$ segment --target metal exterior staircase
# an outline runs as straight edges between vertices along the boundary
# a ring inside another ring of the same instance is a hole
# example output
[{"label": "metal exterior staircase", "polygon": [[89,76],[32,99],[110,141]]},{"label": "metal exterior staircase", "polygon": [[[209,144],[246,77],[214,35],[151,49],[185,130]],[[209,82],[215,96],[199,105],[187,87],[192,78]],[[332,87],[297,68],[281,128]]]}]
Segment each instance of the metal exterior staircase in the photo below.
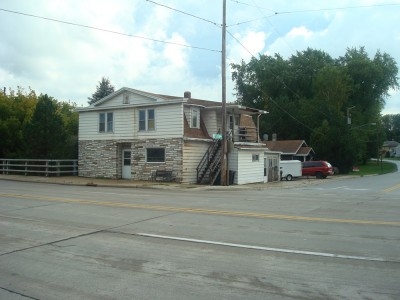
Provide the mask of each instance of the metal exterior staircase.
[{"label": "metal exterior staircase", "polygon": [[221,139],[214,139],[212,144],[211,144],[201,160],[197,168],[197,184],[208,184],[213,185],[217,179],[220,174],[221,170]]}]

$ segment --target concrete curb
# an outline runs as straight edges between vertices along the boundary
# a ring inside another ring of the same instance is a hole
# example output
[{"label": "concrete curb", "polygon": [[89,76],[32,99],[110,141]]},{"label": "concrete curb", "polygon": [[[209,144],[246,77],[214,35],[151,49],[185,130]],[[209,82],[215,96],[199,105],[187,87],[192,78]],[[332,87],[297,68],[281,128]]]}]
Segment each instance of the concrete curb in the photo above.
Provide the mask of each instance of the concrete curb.
[{"label": "concrete curb", "polygon": [[255,183],[242,185],[220,186],[199,185],[193,184],[183,184],[164,182],[133,181],[127,180],[108,179],[88,178],[75,176],[55,177],[30,176],[16,175],[8,175],[0,174],[0,180],[53,184],[77,186],[100,187],[131,188],[167,189],[172,190],[194,190],[215,191],[242,190],[261,190],[274,188],[288,189],[320,184],[332,180],[341,180],[358,176],[342,176],[338,175],[329,177],[324,180],[303,177],[290,181],[286,181],[263,183]]}]

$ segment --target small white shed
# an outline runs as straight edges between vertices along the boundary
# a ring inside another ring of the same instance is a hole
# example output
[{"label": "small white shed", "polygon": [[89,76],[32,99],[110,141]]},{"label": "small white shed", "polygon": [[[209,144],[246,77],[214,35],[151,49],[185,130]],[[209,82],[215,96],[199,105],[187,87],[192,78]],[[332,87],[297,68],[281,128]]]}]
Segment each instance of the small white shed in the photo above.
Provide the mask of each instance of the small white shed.
[{"label": "small white shed", "polygon": [[230,179],[230,183],[237,184],[243,184],[254,183],[267,182],[265,178],[264,171],[264,155],[265,147],[260,147],[260,144],[255,144],[254,147],[249,147],[249,145],[239,145],[235,144],[230,150],[228,162],[228,166]]}]

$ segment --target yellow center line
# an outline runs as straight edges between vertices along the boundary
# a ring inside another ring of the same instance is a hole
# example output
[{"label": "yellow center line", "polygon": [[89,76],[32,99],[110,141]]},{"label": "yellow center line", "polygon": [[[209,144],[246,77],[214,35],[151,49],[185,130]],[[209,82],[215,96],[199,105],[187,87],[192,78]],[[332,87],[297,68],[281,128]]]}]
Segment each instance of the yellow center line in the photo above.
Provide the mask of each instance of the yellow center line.
[{"label": "yellow center line", "polygon": [[56,202],[70,203],[94,205],[112,207],[118,207],[138,209],[154,210],[193,213],[242,217],[247,217],[282,220],[299,221],[323,222],[371,225],[400,226],[400,221],[363,220],[345,219],[331,218],[313,217],[277,214],[272,214],[249,212],[222,210],[217,210],[201,208],[180,207],[159,205],[155,205],[132,203],[128,203],[108,201],[89,200],[42,196],[18,194],[12,194],[0,193],[0,197],[5,197],[27,199]]},{"label": "yellow center line", "polygon": [[383,191],[388,193],[393,191],[397,189],[400,189],[400,183],[397,184],[391,187],[384,189]]}]

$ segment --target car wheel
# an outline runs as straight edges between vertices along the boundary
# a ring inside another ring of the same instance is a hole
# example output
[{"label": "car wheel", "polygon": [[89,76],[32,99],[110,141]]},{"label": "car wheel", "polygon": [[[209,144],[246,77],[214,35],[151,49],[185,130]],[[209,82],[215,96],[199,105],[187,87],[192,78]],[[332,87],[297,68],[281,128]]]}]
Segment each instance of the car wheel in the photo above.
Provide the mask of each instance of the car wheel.
[{"label": "car wheel", "polygon": [[323,178],[323,174],[321,172],[317,172],[316,174],[316,178],[318,179],[322,179]]},{"label": "car wheel", "polygon": [[292,181],[293,177],[291,174],[288,174],[286,177],[286,181]]}]

